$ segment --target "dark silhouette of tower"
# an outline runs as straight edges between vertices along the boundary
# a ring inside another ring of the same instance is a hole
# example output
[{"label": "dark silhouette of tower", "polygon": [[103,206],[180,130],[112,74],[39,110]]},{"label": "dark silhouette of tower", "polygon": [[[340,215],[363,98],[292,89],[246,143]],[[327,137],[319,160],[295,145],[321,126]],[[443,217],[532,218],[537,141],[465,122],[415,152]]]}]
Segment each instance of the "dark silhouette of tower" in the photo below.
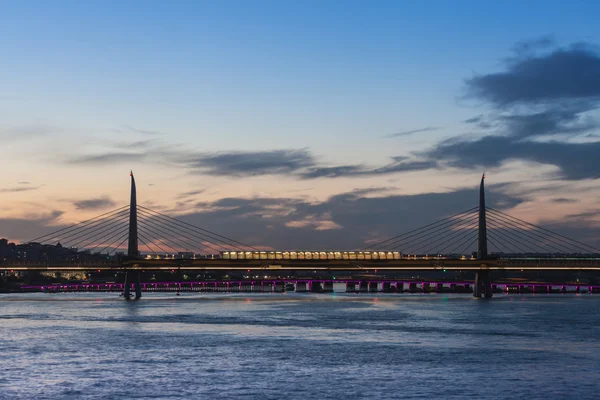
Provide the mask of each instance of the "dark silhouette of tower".
[{"label": "dark silhouette of tower", "polygon": [[[478,260],[484,261],[488,258],[487,239],[486,209],[485,200],[485,189],[484,184],[485,174],[483,174],[480,185],[479,202],[478,246],[477,255]],[[477,297],[491,298],[493,294],[492,291],[490,270],[486,268],[484,263],[481,263],[481,269],[476,274],[474,292],[474,296]]]},{"label": "dark silhouette of tower", "polygon": [[[130,207],[129,224],[128,245],[127,258],[130,260],[138,260],[140,255],[138,245],[137,208],[136,188],[134,176],[132,172],[130,172],[131,182]],[[133,280],[135,294],[135,300],[141,298],[141,287],[139,271],[136,270],[126,271],[123,296],[129,301],[131,297],[131,285]],[[138,265],[132,263],[133,267],[138,267]]]}]

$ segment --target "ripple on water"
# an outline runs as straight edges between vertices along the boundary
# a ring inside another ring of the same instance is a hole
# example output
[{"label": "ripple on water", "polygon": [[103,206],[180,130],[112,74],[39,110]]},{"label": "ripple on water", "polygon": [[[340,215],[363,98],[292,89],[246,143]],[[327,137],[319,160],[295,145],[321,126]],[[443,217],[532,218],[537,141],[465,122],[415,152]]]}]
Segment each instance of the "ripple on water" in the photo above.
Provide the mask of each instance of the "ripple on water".
[{"label": "ripple on water", "polygon": [[2,398],[73,399],[148,398],[235,398],[260,399],[418,398],[430,397],[456,399],[475,397],[546,399],[551,398],[592,398],[598,392],[597,373],[600,363],[600,296],[499,296],[488,302],[471,300],[470,296],[452,295],[411,296],[395,295],[236,295],[209,294],[175,297],[161,294],[145,296],[141,302],[122,302],[112,294],[93,293],[60,295],[30,294],[24,296],[0,295],[0,346],[3,355],[0,364],[0,387]]}]

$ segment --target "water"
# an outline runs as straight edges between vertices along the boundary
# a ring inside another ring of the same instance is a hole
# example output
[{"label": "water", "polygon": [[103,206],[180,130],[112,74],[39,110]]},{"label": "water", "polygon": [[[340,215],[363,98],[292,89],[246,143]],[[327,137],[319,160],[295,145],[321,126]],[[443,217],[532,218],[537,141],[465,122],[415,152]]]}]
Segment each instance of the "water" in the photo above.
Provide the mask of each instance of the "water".
[{"label": "water", "polygon": [[255,399],[382,399],[411,398],[592,399],[600,390],[600,295],[497,295],[492,301],[476,300],[467,295],[241,294],[192,294],[176,297],[171,294],[148,294],[140,302],[124,302],[112,294],[48,294],[0,295],[0,398],[45,399],[232,398]]}]

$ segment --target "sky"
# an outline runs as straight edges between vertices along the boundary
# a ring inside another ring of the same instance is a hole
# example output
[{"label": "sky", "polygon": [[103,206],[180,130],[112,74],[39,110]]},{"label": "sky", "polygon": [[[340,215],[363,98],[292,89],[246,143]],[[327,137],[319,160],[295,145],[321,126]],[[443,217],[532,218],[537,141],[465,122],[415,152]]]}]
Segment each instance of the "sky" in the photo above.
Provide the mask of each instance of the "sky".
[{"label": "sky", "polygon": [[489,202],[503,211],[600,247],[600,216],[597,205],[600,194],[600,30],[597,26],[600,4],[594,1],[354,1],[54,1],[0,0],[0,116],[3,179],[0,185],[0,236],[20,242],[128,204],[130,169],[135,173],[140,204],[248,243],[275,248],[352,248],[420,226],[476,205],[479,179],[485,171]]}]

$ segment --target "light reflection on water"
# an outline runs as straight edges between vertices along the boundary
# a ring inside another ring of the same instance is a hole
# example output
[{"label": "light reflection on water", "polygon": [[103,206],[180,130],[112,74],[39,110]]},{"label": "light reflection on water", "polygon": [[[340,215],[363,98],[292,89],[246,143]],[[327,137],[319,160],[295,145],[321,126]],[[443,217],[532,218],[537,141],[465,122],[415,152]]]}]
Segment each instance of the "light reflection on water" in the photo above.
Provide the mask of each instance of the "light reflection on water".
[{"label": "light reflection on water", "polygon": [[83,398],[299,398],[449,398],[591,398],[600,388],[596,378],[600,367],[600,296],[525,296],[499,295],[491,301],[475,300],[467,295],[415,295],[219,294],[183,295],[147,294],[140,302],[126,302],[111,294],[83,293],[79,294],[54,294],[0,295],[0,398],[78,399]]}]

